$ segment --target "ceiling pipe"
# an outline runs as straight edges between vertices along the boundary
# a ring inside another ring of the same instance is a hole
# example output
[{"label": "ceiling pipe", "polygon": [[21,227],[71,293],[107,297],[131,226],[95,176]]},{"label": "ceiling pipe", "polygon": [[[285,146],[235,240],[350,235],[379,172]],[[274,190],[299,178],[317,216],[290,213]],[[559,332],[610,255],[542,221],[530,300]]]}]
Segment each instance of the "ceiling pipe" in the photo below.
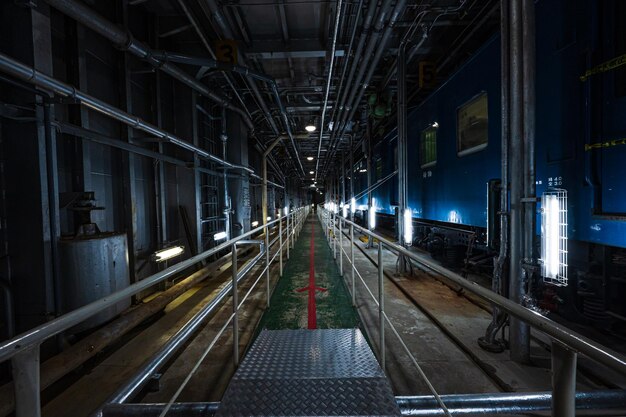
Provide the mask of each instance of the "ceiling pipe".
[{"label": "ceiling pipe", "polygon": [[[374,26],[374,31],[369,37],[366,49],[359,62],[357,54],[350,73],[358,67],[359,71],[354,81],[350,77],[343,97],[344,101],[340,105],[340,111],[336,125],[335,134],[330,140],[328,157],[326,158],[325,163],[324,170],[326,170],[330,161],[330,152],[337,144],[341,139],[346,127],[347,121],[351,119],[346,117],[348,111],[351,109],[355,94],[369,64],[369,61],[380,37],[385,22],[385,18],[391,5],[391,0],[385,0],[381,6]],[[357,53],[362,40],[364,43],[366,36],[360,38],[360,43],[357,49]]]},{"label": "ceiling pipe", "polygon": [[152,51],[147,45],[133,38],[131,34],[107,20],[86,6],[73,0],[45,0],[49,5],[111,41],[119,48],[136,56],[188,86],[202,95],[234,112],[239,114],[252,133],[254,132],[254,124],[245,111],[234,105],[226,98],[213,92],[206,86],[198,81],[192,76],[173,65],[159,60],[153,56]]},{"label": "ceiling pipe", "polygon": [[[354,87],[359,92],[356,98],[352,103],[349,114],[346,120],[352,120],[359,104],[379,63],[382,56],[383,52],[387,50],[387,45],[398,19],[403,12],[406,5],[406,0],[398,0],[393,10],[388,24],[381,39],[380,43],[373,58],[369,64],[362,67],[369,68],[362,85],[355,84]],[[327,165],[336,150],[338,141],[337,139],[333,148],[329,150],[329,155],[327,159]],[[345,125],[344,125],[339,135],[339,139],[345,130]]]},{"label": "ceiling pipe", "polygon": [[[216,59],[216,56],[211,46],[209,41],[200,27],[200,25],[197,20],[197,19],[186,4],[184,0],[178,0],[178,4],[194,29],[204,47],[213,59]],[[238,90],[235,86],[233,81],[228,74],[225,74],[225,78],[228,84],[242,106],[248,116],[251,117],[250,113],[245,104]]]},{"label": "ceiling pipe", "polygon": [[[379,42],[381,36],[381,32],[385,25],[385,20],[388,12],[391,6],[391,0],[384,0],[379,11],[373,30],[369,37],[368,43],[359,66],[359,70],[354,81],[349,89],[350,92],[345,103],[345,110],[349,111],[352,106],[356,94],[367,69],[372,55]],[[345,115],[345,111],[344,111],[340,127],[346,120]],[[381,50],[380,46],[377,50]]]},{"label": "ceiling pipe", "polygon": [[[346,112],[350,109],[358,86],[362,79],[374,49],[378,43],[381,31],[383,29],[386,15],[391,5],[391,0],[384,0],[379,10],[373,32],[369,36],[367,46],[364,52],[356,56],[352,67],[351,74],[358,66],[359,70],[353,82],[349,73],[349,81],[346,88],[342,103],[340,103],[340,112],[337,120],[335,133],[334,137],[330,140],[329,150],[334,146],[332,145],[341,139],[341,133],[345,132],[345,128],[347,121]],[[359,52],[359,47],[361,47],[361,41],[365,42],[366,36],[362,36],[356,52]],[[325,161],[325,169],[330,161],[329,160]],[[359,62],[359,55],[361,58]]]},{"label": "ceiling pipe", "polygon": [[[231,40],[235,39],[234,34],[216,2],[213,0],[203,0],[198,2],[205,12],[215,23],[224,37]],[[260,107],[272,130],[278,135],[279,131],[276,123],[270,112],[258,87],[253,79],[248,78],[247,82]],[[243,67],[248,65],[243,54],[238,53],[238,61],[242,63]]]},{"label": "ceiling pipe", "polygon": [[[247,77],[248,83],[265,117],[268,121],[272,130],[276,136],[280,134],[276,124],[254,79],[255,77],[253,72],[249,70],[246,72],[239,72],[243,75]],[[209,9],[209,13],[225,37],[229,39],[235,38],[233,33],[217,4],[214,0],[204,0],[200,6],[206,5]],[[268,77],[262,74],[270,80],[263,80],[268,82],[277,101],[288,137],[292,138],[291,127],[278,92],[276,84],[273,78]],[[294,139],[290,139],[295,153],[294,157],[301,172],[303,177],[305,174]],[[238,55],[239,61],[243,64],[240,68],[247,68],[246,58],[240,52]]]},{"label": "ceiling pipe", "polygon": [[237,169],[251,173],[255,173],[251,168],[230,163],[156,126],[145,121],[140,118],[93,97],[72,86],[38,71],[0,52],[0,71],[20,80],[45,90],[50,90],[59,96],[71,98],[92,110],[117,120],[135,129],[140,130],[194,153],[203,158],[219,164],[230,169]]},{"label": "ceiling pipe", "polygon": [[[374,14],[376,10],[378,1],[376,0],[370,0],[367,9],[367,13],[364,18],[361,30],[361,34],[359,38],[359,42],[355,51],[354,56],[347,79],[345,81],[345,89],[339,101],[337,118],[338,120],[344,110],[344,106],[352,85],[352,81],[361,58],[365,42],[369,35]],[[335,132],[339,127],[338,122],[336,125]],[[358,24],[358,20],[355,23],[355,30]],[[344,80],[342,74],[342,85]],[[338,94],[342,93],[338,90]]]},{"label": "ceiling pipe", "polygon": [[335,57],[336,46],[340,20],[341,16],[342,0],[338,0],[336,12],[334,30],[331,51],[328,74],[326,82],[326,88],[319,129],[319,140],[316,160],[315,181],[318,179],[318,170],[325,123],[325,118],[329,95]]},{"label": "ceiling pipe", "polygon": [[[214,60],[209,58],[188,56],[183,54],[161,51],[153,51],[153,55],[164,62],[172,61],[186,64],[202,66],[212,69],[223,71],[235,72],[243,75],[250,79],[258,79],[268,84],[278,105],[280,113],[285,125],[286,131],[291,143],[295,155],[294,160],[297,162],[303,176],[305,174],[304,169],[300,160],[292,131],[287,116],[286,110],[282,102],[275,80],[266,74],[261,73],[239,65],[234,65]],[[282,138],[282,135],[277,134],[278,138]]]},{"label": "ceiling pipe", "polygon": [[[359,22],[364,0],[359,0],[357,6],[357,10],[352,29],[348,48],[346,52],[344,65],[341,73],[339,85],[336,90],[337,99],[336,103],[339,104],[340,99],[339,98],[343,91],[343,87],[346,80],[346,73],[349,67],[351,69],[354,64],[354,60],[359,58],[359,56],[353,56],[353,47],[356,36],[356,32],[359,26]],[[338,107],[334,106],[330,120],[333,121],[337,112]],[[352,56],[352,61],[349,60]],[[369,23],[368,25],[368,32],[369,30]],[[345,84],[349,86],[349,83]],[[359,38],[360,41],[361,36]],[[372,15],[373,17],[373,10]]]},{"label": "ceiling pipe", "polygon": [[[201,42],[212,58],[216,60],[216,56],[209,42],[201,28],[196,18],[191,11],[184,0],[178,0],[178,3],[189,21],[193,27]],[[238,90],[235,86],[233,81],[228,73],[225,73],[225,78],[230,87],[240,103],[241,103],[247,115],[251,118],[253,117],[247,108]],[[279,174],[279,177],[284,177],[283,173],[277,166],[270,154],[269,160],[275,172]],[[254,136],[258,147],[262,149],[264,148],[258,137]],[[256,176],[260,179],[262,177]]]},{"label": "ceiling pipe", "polygon": [[[210,16],[226,38],[231,39],[235,39],[234,35],[215,0],[203,0],[199,3],[206,13],[206,6]],[[279,130],[251,73],[242,73],[247,79],[249,85],[260,107],[269,123],[271,128],[277,136],[280,134]],[[275,81],[271,79],[273,83],[269,83],[276,98],[278,106],[281,108],[281,117],[284,123],[288,136],[292,137],[290,124],[287,116],[280,99]],[[295,142],[292,138],[291,142],[295,153],[294,155],[303,177],[305,174]],[[239,52],[238,57],[243,69],[248,66],[245,57]]]}]

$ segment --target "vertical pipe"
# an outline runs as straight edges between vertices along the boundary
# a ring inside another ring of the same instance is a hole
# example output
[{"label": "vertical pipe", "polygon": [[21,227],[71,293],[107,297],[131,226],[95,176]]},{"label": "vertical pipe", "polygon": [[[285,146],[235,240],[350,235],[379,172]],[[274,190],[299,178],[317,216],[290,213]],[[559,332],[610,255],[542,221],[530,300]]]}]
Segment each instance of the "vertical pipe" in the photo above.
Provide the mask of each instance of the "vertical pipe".
[{"label": "vertical pipe", "polygon": [[[534,252],[536,232],[536,197],[535,168],[535,110],[536,94],[535,75],[536,71],[535,42],[535,9],[534,0],[522,0],[522,22],[523,56],[522,60],[523,66],[523,111],[524,119],[523,123],[524,155],[524,236],[523,263],[530,266],[534,264]],[[529,276],[531,268],[526,268]],[[531,288],[526,288],[524,292],[528,292]],[[532,284],[528,280],[526,285]],[[528,276],[529,280],[533,277]]]},{"label": "vertical pipe", "polygon": [[[353,153],[354,155],[353,142],[353,135],[350,135],[350,165],[349,169],[350,189],[350,204],[355,195],[354,192],[354,158]],[[354,215],[351,210],[351,206],[350,208],[350,219],[353,223],[354,221]]]},{"label": "vertical pipe", "polygon": [[352,304],[355,308],[356,306],[355,281],[355,276],[354,253],[354,227],[351,223],[350,228],[350,252],[351,272],[352,294]]},{"label": "vertical pipe", "polygon": [[[525,293],[525,284],[522,272],[523,230],[522,224],[523,216],[522,200],[523,196],[523,162],[521,157],[514,157],[510,162],[511,184],[510,210],[511,224],[510,249],[510,274],[509,291],[510,299],[518,303],[522,303]],[[511,25],[510,29],[511,43],[511,113],[510,122],[511,134],[510,155],[523,155],[523,144],[522,71],[523,67],[522,56],[522,31],[521,0],[511,0]],[[530,363],[530,331],[528,325],[515,317],[510,317],[510,333],[511,359],[517,362],[524,363]]]},{"label": "vertical pipe", "polygon": [[[397,96],[398,138],[397,158],[398,160],[398,223],[398,240],[402,246],[405,246],[404,237],[404,231],[406,226],[404,223],[404,212],[407,207],[407,187],[406,183],[407,179],[407,163],[406,158],[407,150],[406,91],[406,43],[402,42],[398,49],[397,68],[398,80],[397,78],[398,88]],[[406,261],[403,254],[398,254],[398,272],[402,274],[406,272]]]},{"label": "vertical pipe", "polygon": [[292,213],[292,223],[291,240],[292,248],[296,247],[295,246],[295,237],[298,224],[297,223],[296,212]]},{"label": "vertical pipe", "polygon": [[384,329],[385,331],[384,320],[384,278],[383,269],[382,242],[378,241],[378,277],[379,309],[379,334],[380,356],[381,366],[384,372],[386,370],[385,351],[385,336]]},{"label": "vertical pipe", "polygon": [[32,346],[17,354],[11,359],[12,371],[14,384],[16,409],[15,414],[16,417],[41,417],[40,382],[40,349],[38,344]]},{"label": "vertical pipe", "polygon": [[[368,230],[372,231],[369,220],[370,211],[373,210],[372,201],[372,194],[371,190],[372,182],[372,165],[371,161],[372,157],[371,134],[371,128],[369,118],[366,123],[367,123],[366,133],[367,139],[366,138],[367,148],[366,163],[368,195],[368,210],[367,217],[366,221]],[[368,240],[367,247],[370,248],[373,246],[373,238],[368,234]]]},{"label": "vertical pipe", "polygon": [[234,315],[233,320],[233,359],[235,367],[237,367],[239,363],[239,338],[238,315],[238,302],[237,279],[238,272],[237,263],[237,253],[236,244],[231,245],[232,279],[232,290],[233,312]]},{"label": "vertical pipe", "polygon": [[574,417],[576,409],[575,399],[576,397],[576,377],[577,353],[557,341],[553,341],[551,350],[552,366],[552,417]]},{"label": "vertical pipe", "polygon": [[332,230],[332,234],[333,240],[332,244],[333,254],[333,259],[337,260],[336,253],[336,243],[337,239],[336,230],[337,214],[333,213]]},{"label": "vertical pipe", "polygon": [[279,222],[279,276],[282,277],[283,275],[283,238],[282,233],[283,235],[283,230],[282,223],[283,219],[280,219]]},{"label": "vertical pipe", "polygon": [[[510,25],[509,0],[500,0],[501,60],[501,176],[500,199],[500,242],[498,257],[494,265],[492,284],[492,291],[506,297],[508,293],[508,285],[507,262],[509,258],[508,248],[509,244],[509,151],[510,132],[509,128],[510,110],[510,38],[509,33]],[[504,350],[504,345],[496,340],[498,332],[506,319],[506,314],[492,304],[492,320],[486,330],[484,337],[479,339],[479,344],[490,349]]]},{"label": "vertical pipe", "polygon": [[270,282],[270,257],[269,234],[269,227],[266,227],[265,232],[265,255],[266,273],[265,271],[266,279],[266,287],[267,297],[266,304],[269,309],[270,305],[270,297],[271,293]]},{"label": "vertical pipe", "polygon": [[[230,216],[231,210],[228,191],[228,185],[227,170],[223,168],[223,204],[224,208],[223,211],[225,222],[225,231],[227,235],[226,240],[230,240],[232,237],[231,233],[230,220]],[[222,142],[222,154],[223,160],[227,161],[227,142],[228,138],[226,130],[226,107],[222,107],[221,114],[221,133],[220,138]]]},{"label": "vertical pipe", "polygon": [[341,199],[343,204],[346,205],[346,173],[345,166],[344,153],[342,150],[341,155],[341,164],[342,184],[342,195]]}]

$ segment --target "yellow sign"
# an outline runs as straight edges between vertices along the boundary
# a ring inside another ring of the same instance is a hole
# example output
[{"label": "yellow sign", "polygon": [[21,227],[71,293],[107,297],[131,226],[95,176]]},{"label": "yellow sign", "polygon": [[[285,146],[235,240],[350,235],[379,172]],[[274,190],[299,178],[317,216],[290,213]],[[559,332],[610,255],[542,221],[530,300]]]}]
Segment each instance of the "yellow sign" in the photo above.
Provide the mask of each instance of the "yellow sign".
[{"label": "yellow sign", "polygon": [[626,54],[625,54],[618,57],[614,58],[599,65],[591,69],[586,71],[585,74],[580,77],[580,81],[584,82],[591,76],[599,73],[606,72],[624,65],[626,65]]},{"label": "yellow sign", "polygon": [[434,62],[422,61],[419,64],[419,88],[434,88],[436,79],[436,66]]},{"label": "yellow sign", "polygon": [[223,62],[234,65],[238,64],[237,63],[237,54],[238,56],[237,43],[233,40],[221,40],[215,42],[215,51],[216,57],[218,61]]},{"label": "yellow sign", "polygon": [[602,142],[590,144],[585,144],[585,151],[589,151],[589,150],[606,148],[621,145],[626,145],[626,138],[621,138],[623,139],[617,139],[609,141]]}]

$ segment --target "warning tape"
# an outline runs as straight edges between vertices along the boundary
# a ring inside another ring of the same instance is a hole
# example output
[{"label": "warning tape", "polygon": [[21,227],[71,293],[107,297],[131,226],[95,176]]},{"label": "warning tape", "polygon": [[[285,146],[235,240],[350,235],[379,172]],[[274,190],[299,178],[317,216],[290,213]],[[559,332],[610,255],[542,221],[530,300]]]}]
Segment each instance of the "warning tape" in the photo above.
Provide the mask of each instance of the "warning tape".
[{"label": "warning tape", "polygon": [[586,71],[585,74],[580,77],[580,81],[585,82],[590,76],[594,75],[612,70],[621,66],[626,65],[626,54],[619,56],[603,63],[593,68]]},{"label": "warning tape", "polygon": [[602,142],[590,144],[585,144],[585,151],[589,151],[590,150],[606,148],[616,146],[622,145],[626,145],[626,138],[621,138],[623,139],[617,139],[609,141]]}]

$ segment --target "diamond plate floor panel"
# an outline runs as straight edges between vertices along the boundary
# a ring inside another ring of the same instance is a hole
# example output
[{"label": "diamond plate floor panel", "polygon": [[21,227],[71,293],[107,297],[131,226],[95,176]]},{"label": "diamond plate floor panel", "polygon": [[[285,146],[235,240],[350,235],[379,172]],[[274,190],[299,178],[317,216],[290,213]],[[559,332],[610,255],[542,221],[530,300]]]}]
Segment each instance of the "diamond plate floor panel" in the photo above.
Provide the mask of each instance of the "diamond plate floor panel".
[{"label": "diamond plate floor panel", "polygon": [[218,416],[401,416],[391,389],[386,378],[360,330],[356,329],[327,329],[323,330],[292,330],[262,331],[231,381],[217,412]]}]

